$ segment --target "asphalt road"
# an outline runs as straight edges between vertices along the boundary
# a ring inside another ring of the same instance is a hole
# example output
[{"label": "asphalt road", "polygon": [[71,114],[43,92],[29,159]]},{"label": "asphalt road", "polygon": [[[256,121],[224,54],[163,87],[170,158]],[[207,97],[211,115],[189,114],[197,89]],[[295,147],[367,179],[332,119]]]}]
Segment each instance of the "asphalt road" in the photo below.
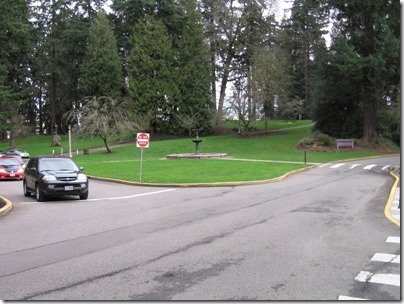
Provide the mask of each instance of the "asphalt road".
[{"label": "asphalt road", "polygon": [[0,220],[0,299],[7,300],[336,300],[341,296],[346,296],[378,300],[400,300],[400,286],[360,282],[356,278],[361,271],[400,274],[400,264],[371,262],[374,253],[391,253],[400,256],[400,244],[385,242],[388,237],[400,237],[400,228],[389,221],[383,213],[389,193],[394,181],[388,173],[389,169],[400,165],[399,156],[393,157],[324,165],[287,178],[283,181],[259,185],[232,187],[177,188],[140,187],[96,181],[90,182],[90,195],[87,201],[69,198],[41,203],[23,196],[21,182],[0,182],[0,194],[14,202],[14,209]]}]

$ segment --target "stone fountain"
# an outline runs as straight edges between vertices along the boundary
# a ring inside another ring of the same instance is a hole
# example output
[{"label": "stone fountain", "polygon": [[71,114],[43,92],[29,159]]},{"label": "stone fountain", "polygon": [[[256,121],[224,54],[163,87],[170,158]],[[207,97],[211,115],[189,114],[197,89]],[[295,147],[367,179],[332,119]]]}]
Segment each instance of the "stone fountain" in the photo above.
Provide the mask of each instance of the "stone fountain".
[{"label": "stone fountain", "polygon": [[227,153],[200,153],[200,144],[203,140],[199,138],[199,132],[203,130],[204,129],[201,128],[197,129],[192,129],[191,131],[195,133],[196,133],[196,137],[191,140],[195,143],[195,153],[172,154],[166,156],[167,159],[196,159],[217,158],[222,158],[227,157]]},{"label": "stone fountain", "polygon": [[196,145],[195,148],[195,154],[199,154],[200,148],[199,150],[199,145],[202,141],[203,140],[199,138],[199,132],[203,130],[204,129],[200,128],[198,129],[192,129],[192,131],[196,133],[196,137],[193,139],[192,140],[195,144]]}]

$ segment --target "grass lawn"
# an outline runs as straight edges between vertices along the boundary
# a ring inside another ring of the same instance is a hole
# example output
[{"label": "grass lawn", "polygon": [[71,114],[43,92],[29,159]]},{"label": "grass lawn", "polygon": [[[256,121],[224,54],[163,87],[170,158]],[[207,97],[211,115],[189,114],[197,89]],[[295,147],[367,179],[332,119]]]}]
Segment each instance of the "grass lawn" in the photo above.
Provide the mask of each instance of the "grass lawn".
[{"label": "grass lawn", "polygon": [[[304,163],[304,152],[295,148],[296,144],[303,138],[311,135],[311,127],[293,129],[293,127],[311,123],[310,121],[293,123],[277,122],[271,121],[272,127],[277,126],[280,131],[269,133],[259,136],[238,136],[234,134],[229,135],[201,137],[200,153],[227,153],[230,158],[243,160],[198,159],[189,160],[185,159],[175,160],[167,160],[165,155],[179,153],[195,153],[195,144],[188,138],[155,141],[151,138],[150,147],[144,149],[143,159],[142,182],[151,183],[204,183],[246,181],[264,180],[279,177],[288,172],[305,167],[310,165]],[[104,151],[92,152],[88,155],[74,155],[73,157],[77,164],[84,167],[87,174],[95,176],[112,178],[130,181],[139,181],[141,149],[134,144],[113,148],[113,153],[108,154]],[[324,163],[334,161],[380,155],[375,152],[352,150],[341,151],[334,150],[327,152],[307,152],[306,157],[308,163]],[[18,140],[17,147],[28,151],[31,155],[50,154],[54,148],[50,147],[51,136],[34,136]],[[72,150],[103,146],[102,140],[98,138],[82,140],[73,138]],[[63,151],[68,152],[68,141],[67,136],[62,136]],[[0,150],[9,148],[4,143],[0,145]],[[276,161],[285,161],[285,163],[267,162],[271,160]],[[303,162],[300,164],[292,164],[287,162]],[[262,123],[258,129],[263,130]]]}]

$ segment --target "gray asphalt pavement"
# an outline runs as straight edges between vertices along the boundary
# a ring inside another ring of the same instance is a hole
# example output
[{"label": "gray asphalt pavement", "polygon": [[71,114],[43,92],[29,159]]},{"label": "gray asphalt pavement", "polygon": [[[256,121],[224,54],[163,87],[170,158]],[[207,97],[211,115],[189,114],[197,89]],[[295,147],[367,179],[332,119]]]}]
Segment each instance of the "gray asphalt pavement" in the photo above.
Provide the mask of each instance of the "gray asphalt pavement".
[{"label": "gray asphalt pavement", "polygon": [[[0,184],[0,193],[14,202],[14,209],[0,220],[1,237],[0,248],[0,299],[17,300],[311,300],[335,300],[346,297],[374,300],[400,300],[400,287],[393,284],[372,282],[386,274],[395,279],[400,273],[400,265],[372,261],[374,254],[400,254],[400,245],[394,242],[400,239],[400,228],[383,214],[395,181],[389,174],[390,169],[400,165],[399,157],[387,158],[328,164],[291,176],[280,182],[239,187],[167,188],[131,186],[91,180],[89,201],[68,198],[41,203],[23,196],[21,182],[8,182]],[[367,282],[360,281],[364,273]]]}]

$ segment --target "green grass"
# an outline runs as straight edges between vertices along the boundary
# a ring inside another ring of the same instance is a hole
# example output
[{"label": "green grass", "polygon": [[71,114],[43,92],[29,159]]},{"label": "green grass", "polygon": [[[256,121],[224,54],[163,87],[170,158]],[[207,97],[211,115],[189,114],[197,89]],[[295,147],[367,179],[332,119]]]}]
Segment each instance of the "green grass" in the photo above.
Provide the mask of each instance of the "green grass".
[{"label": "green grass", "polygon": [[[147,159],[143,161],[142,182],[151,183],[204,183],[227,182],[265,180],[281,176],[293,170],[305,167],[305,165],[265,163],[259,162],[232,161],[209,159],[202,160],[198,159],[191,160],[185,159],[175,160]],[[133,160],[121,162],[106,162],[100,163],[75,160],[85,166],[85,170],[88,174],[101,177],[105,177],[131,181],[139,181],[140,177],[140,160]]]},{"label": "green grass", "polygon": [[[261,160],[260,162],[255,161],[202,159],[186,160],[167,160],[165,155],[180,153],[195,153],[195,144],[188,138],[155,141],[151,138],[150,148],[144,148],[143,161],[142,182],[155,183],[207,183],[264,180],[278,177],[290,171],[309,166],[304,164],[276,163],[266,161],[304,162],[304,152],[295,148],[296,144],[303,138],[311,135],[311,127],[292,129],[284,128],[284,124],[293,127],[303,124],[307,125],[310,121],[294,123],[275,122],[271,121],[272,125],[277,125],[281,131],[271,133],[258,137],[241,137],[234,134],[230,135],[201,137],[200,152],[205,153],[227,153],[231,158],[238,159]],[[85,167],[85,172],[90,175],[132,181],[139,181],[141,149],[134,144],[113,148],[113,153],[108,154],[104,151],[93,152],[88,155],[74,155],[74,159],[78,165]],[[320,163],[379,155],[379,153],[353,150],[342,151],[334,150],[327,152],[307,152],[306,157],[307,162]],[[34,136],[18,140],[17,147],[26,150],[32,155],[50,154],[54,148],[50,147],[51,141],[51,136]],[[103,146],[102,140],[98,138],[80,139],[73,137],[72,150]],[[67,136],[62,136],[63,151],[68,152],[68,141]],[[1,143],[0,149],[8,149],[7,143]]]},{"label": "green grass", "polygon": [[[293,121],[275,120],[270,120],[268,124],[268,130],[278,130],[287,128],[296,127],[312,124],[312,120],[297,120]],[[258,131],[264,131],[265,129],[265,123],[266,122],[262,121],[251,122],[250,127],[254,128]],[[239,126],[239,125],[238,121],[225,121],[223,124],[225,127],[237,130]]]},{"label": "green grass", "polygon": [[[48,135],[42,135],[40,136],[36,135],[23,138],[16,139],[16,148],[20,149],[25,150],[32,156],[45,155],[50,155],[54,152],[56,154],[60,154],[62,151],[67,153],[69,148],[68,143],[68,135],[60,135],[61,139],[61,147],[52,147],[52,136]],[[72,151],[81,150],[86,148],[97,147],[104,147],[104,143],[100,137],[88,138],[82,138],[72,135]],[[9,143],[6,141],[0,143],[0,150],[5,150],[5,151],[9,149]],[[110,141],[112,142],[121,138],[123,136],[113,136]]]}]

